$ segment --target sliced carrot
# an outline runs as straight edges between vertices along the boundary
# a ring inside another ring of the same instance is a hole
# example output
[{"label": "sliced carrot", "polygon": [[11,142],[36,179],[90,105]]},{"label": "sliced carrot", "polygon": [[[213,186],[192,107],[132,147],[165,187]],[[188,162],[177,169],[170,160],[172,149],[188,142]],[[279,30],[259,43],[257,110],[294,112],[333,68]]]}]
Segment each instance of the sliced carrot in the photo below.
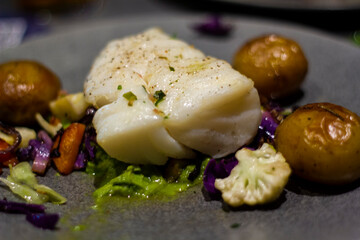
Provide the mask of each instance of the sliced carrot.
[{"label": "sliced carrot", "polygon": [[51,158],[54,162],[56,167],[60,173],[66,175],[72,172],[74,167],[74,164],[76,160],[85,130],[85,125],[80,123],[72,123],[69,127],[65,129],[62,135],[58,135],[54,141],[53,150],[57,151],[58,156]]}]

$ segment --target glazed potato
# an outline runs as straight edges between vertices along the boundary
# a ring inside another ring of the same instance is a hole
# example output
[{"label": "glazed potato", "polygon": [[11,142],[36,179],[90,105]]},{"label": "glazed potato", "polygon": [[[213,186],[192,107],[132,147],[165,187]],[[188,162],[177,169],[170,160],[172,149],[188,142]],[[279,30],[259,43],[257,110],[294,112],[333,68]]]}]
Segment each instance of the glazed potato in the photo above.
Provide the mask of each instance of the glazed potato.
[{"label": "glazed potato", "polygon": [[239,49],[234,56],[233,65],[236,70],[252,79],[259,93],[266,97],[273,98],[277,98],[284,97],[289,95],[299,88],[306,75],[308,67],[308,62],[300,46],[293,40],[273,34],[259,37],[251,40]]},{"label": "glazed potato", "polygon": [[337,185],[349,183],[360,177],[360,119],[358,115],[340,106],[328,103],[313,103],[301,107],[288,117],[278,126],[275,136],[275,142],[277,150],[282,153],[285,158],[290,165],[294,173],[305,179],[319,183]]},{"label": "glazed potato", "polygon": [[22,61],[13,61],[4,63],[0,65],[0,121],[13,125],[32,125],[35,121],[35,113],[45,114],[49,109],[49,102],[57,97],[61,87],[61,84],[57,76],[45,66],[37,62],[24,60]]}]

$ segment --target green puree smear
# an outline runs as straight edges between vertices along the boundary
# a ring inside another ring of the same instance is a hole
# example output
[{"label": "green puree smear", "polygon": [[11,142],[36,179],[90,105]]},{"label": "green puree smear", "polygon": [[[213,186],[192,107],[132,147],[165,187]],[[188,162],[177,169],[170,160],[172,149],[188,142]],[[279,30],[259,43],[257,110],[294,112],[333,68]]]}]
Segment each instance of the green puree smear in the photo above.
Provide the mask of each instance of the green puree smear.
[{"label": "green puree smear", "polygon": [[199,171],[195,178],[191,177],[196,171],[196,161],[184,166],[175,181],[169,181],[163,177],[164,167],[151,165],[133,165],[124,163],[110,157],[99,147],[96,152],[95,162],[89,162],[86,171],[90,174],[94,175],[95,179],[95,186],[97,189],[93,194],[97,202],[107,197],[112,196],[147,198],[154,196],[160,196],[171,197],[176,196],[177,193],[182,192],[193,186],[202,182],[203,173],[210,158],[203,157],[203,162],[198,163]]}]

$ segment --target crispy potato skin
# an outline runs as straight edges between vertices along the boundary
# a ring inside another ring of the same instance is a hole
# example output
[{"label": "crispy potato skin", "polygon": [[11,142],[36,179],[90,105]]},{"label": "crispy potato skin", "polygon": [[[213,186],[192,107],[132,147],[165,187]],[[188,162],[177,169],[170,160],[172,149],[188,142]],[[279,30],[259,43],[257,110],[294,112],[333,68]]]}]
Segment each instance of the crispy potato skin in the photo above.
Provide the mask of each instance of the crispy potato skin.
[{"label": "crispy potato skin", "polygon": [[278,98],[285,97],[289,95],[299,88],[305,77],[308,69],[308,62],[299,44],[292,40],[284,37],[272,34],[252,39],[239,49],[234,56],[233,63],[234,68],[254,81],[254,84],[260,94],[266,97],[273,98]]},{"label": "crispy potato skin", "polygon": [[24,60],[5,62],[0,65],[0,121],[6,122],[7,124],[18,125],[32,125],[35,121],[34,115],[37,112],[44,114],[49,110],[49,102],[57,97],[61,88],[61,84],[59,78],[45,66],[37,62]]},{"label": "crispy potato skin", "polygon": [[360,119],[358,115],[340,106],[328,103],[312,103],[304,106],[298,109],[281,123],[276,131],[275,138],[275,143],[277,150],[283,154],[295,174],[305,179],[323,184],[338,185],[349,183],[357,180],[360,176]]}]

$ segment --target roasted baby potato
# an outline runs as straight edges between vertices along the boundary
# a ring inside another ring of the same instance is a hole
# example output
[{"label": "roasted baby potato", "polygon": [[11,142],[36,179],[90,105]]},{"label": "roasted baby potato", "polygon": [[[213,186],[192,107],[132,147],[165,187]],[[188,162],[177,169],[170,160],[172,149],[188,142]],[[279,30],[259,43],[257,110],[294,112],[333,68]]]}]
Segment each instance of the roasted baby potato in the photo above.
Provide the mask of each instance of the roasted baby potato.
[{"label": "roasted baby potato", "polygon": [[61,84],[59,79],[53,72],[43,65],[35,61],[19,60],[4,63],[0,65],[0,121],[2,121],[12,125],[32,125],[35,121],[35,113],[45,114],[49,109],[49,102],[57,97],[61,88]]},{"label": "roasted baby potato", "polygon": [[325,184],[338,185],[352,182],[360,177],[360,120],[359,116],[345,108],[340,106],[328,103],[312,103],[299,108],[282,122],[278,127],[275,134],[275,144],[278,151],[282,153],[285,158],[290,165],[294,173],[303,178],[312,181]]},{"label": "roasted baby potato", "polygon": [[272,34],[256,38],[249,41],[236,52],[233,61],[233,67],[241,73],[252,79],[259,93],[266,97],[273,98],[279,98],[288,96],[299,88],[305,77],[308,69],[308,62],[300,46],[293,40],[280,36]]}]

